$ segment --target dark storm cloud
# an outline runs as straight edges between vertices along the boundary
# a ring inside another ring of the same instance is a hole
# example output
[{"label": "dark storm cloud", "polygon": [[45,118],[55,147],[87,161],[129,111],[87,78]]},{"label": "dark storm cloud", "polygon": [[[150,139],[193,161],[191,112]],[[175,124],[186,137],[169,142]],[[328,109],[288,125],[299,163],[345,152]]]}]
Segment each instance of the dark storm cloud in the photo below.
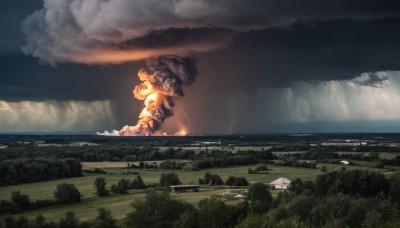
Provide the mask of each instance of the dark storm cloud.
[{"label": "dark storm cloud", "polygon": [[[278,27],[289,27],[294,23],[298,21],[331,20],[339,18],[350,18],[360,20],[372,20],[378,17],[396,16],[400,5],[397,1],[385,0],[327,0],[317,1],[305,0],[301,1],[295,0],[268,1],[262,0],[245,1],[241,0],[202,0],[198,1],[190,0],[115,0],[111,1],[97,0],[90,1],[76,0],[44,0],[44,8],[30,15],[23,23],[23,30],[26,36],[26,44],[23,48],[24,52],[32,55],[52,64],[60,62],[77,62],[93,64],[104,63],[117,63],[170,53],[183,54],[216,50],[227,47],[235,34],[255,30]],[[121,50],[128,44],[135,44],[127,49]]]},{"label": "dark storm cloud", "polygon": [[307,23],[296,23],[288,29],[282,28],[267,29],[247,32],[237,36],[229,50],[222,52],[222,61],[228,61],[233,66],[241,65],[250,67],[243,67],[237,70],[237,74],[246,75],[243,80],[253,84],[268,86],[287,86],[291,81],[312,80],[322,81],[343,80],[356,77],[364,72],[374,72],[400,69],[400,47],[399,18],[386,18],[373,20],[361,21],[349,19],[344,19],[322,22],[315,22],[311,25]]},{"label": "dark storm cloud", "polygon": [[[186,93],[186,98],[177,101],[177,107],[183,107],[177,114],[187,112],[194,132],[218,132],[237,131],[236,125],[256,126],[263,121],[267,122],[276,116],[282,119],[297,120],[302,118],[286,118],[291,108],[279,109],[283,99],[289,108],[294,104],[300,106],[306,100],[315,97],[329,98],[328,94],[337,90],[324,90],[321,82],[332,86],[339,80],[355,84],[366,89],[378,89],[388,83],[388,79],[375,77],[373,73],[354,81],[351,80],[365,72],[399,70],[400,48],[400,1],[382,0],[209,0],[89,0],[32,0],[28,1],[2,0],[0,5],[0,100],[11,102],[25,100],[35,101],[58,100],[65,102],[72,100],[87,101],[110,100],[117,122],[110,129],[134,121],[143,105],[133,99],[131,90],[137,82],[136,71],[143,66],[143,62],[124,62],[167,53],[172,54],[191,55],[198,59],[199,79]],[[296,88],[292,94],[298,94],[299,101],[288,102],[285,96],[281,99],[275,90],[291,90],[295,81],[311,81],[320,87],[319,93],[302,95],[308,90],[316,90],[312,85]],[[274,91],[257,98],[265,103],[254,101],[258,91],[267,88]],[[18,56],[21,45],[30,57]],[[326,101],[322,99],[314,102],[310,107],[318,107]],[[388,116],[399,111],[383,107]],[[58,64],[56,68],[37,63],[42,62]],[[315,110],[304,109],[302,113],[322,113]],[[358,91],[353,90],[345,95],[352,98]],[[333,108],[325,112],[332,113],[339,108],[330,103]],[[22,27],[25,35],[21,35],[20,24],[25,17]],[[75,63],[99,64],[94,67]],[[121,65],[103,66],[103,64],[118,63]],[[305,119],[312,122],[316,117],[312,116]],[[63,107],[63,105],[50,105],[50,107]],[[263,114],[255,118],[257,111]],[[349,110],[355,105],[348,103]],[[394,88],[400,83],[392,83]],[[348,112],[357,116],[358,112]]]},{"label": "dark storm cloud", "polygon": [[21,52],[20,49],[24,42],[24,38],[20,29],[20,25],[21,21],[34,11],[41,8],[42,4],[41,0],[20,1],[16,0],[2,0],[0,3],[0,55],[15,55]]}]

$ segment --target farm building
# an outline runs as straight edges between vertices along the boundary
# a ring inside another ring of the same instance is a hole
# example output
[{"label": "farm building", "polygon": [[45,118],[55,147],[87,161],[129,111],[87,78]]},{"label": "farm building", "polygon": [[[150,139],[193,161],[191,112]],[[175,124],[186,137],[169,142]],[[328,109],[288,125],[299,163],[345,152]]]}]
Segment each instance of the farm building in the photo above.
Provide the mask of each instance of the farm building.
[{"label": "farm building", "polygon": [[279,178],[271,182],[270,185],[272,189],[287,189],[291,182],[289,179],[282,177]]},{"label": "farm building", "polygon": [[342,160],[344,161],[340,161],[341,164],[349,165],[350,163],[348,161]]}]

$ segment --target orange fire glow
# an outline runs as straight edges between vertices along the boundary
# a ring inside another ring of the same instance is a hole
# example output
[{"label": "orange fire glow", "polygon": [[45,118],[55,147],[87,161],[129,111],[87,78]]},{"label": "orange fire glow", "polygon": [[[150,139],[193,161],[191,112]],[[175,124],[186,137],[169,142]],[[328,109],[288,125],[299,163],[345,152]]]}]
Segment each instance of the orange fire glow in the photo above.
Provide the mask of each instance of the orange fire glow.
[{"label": "orange fire glow", "polygon": [[[172,55],[168,55],[157,58],[146,59],[146,67],[139,70],[138,74],[139,78],[142,82],[134,88],[133,93],[135,98],[144,101],[145,107],[140,113],[138,123],[134,126],[125,126],[119,131],[119,135],[128,136],[149,136],[160,133],[155,133],[160,129],[162,124],[166,118],[173,116],[173,109],[174,105],[173,98],[178,97],[183,97],[184,95],[182,87],[184,85],[189,85],[194,82],[194,79],[197,75],[197,71],[191,59]],[[185,129],[180,131],[180,135],[187,135],[187,130]]]}]

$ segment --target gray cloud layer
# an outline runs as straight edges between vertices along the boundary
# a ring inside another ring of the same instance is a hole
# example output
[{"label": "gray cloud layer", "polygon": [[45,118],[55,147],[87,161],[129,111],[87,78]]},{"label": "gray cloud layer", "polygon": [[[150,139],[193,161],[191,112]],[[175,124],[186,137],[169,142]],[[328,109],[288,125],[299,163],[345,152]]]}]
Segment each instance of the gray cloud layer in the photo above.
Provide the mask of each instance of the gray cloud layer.
[{"label": "gray cloud layer", "polygon": [[103,127],[108,126],[114,122],[113,114],[111,111],[111,105],[109,101],[94,101],[90,102],[80,101],[67,101],[63,102],[55,101],[42,101],[38,102],[32,101],[24,101],[12,102],[0,100],[0,131],[7,131],[11,132],[26,131],[74,131],[78,129],[82,131],[85,130],[93,131]]},{"label": "gray cloud layer", "polygon": [[235,35],[245,31],[277,27],[286,27],[297,21],[328,20],[335,18],[350,18],[362,20],[385,16],[397,16],[399,5],[396,1],[384,0],[323,0],[319,1],[305,0],[285,0],[277,1],[253,0],[249,1],[239,0],[126,0],[44,0],[43,8],[29,16],[24,22],[22,27],[26,38],[26,45],[22,48],[26,54],[30,54],[52,64],[59,62],[103,63],[117,63],[170,53],[179,54],[208,51],[227,47]]}]

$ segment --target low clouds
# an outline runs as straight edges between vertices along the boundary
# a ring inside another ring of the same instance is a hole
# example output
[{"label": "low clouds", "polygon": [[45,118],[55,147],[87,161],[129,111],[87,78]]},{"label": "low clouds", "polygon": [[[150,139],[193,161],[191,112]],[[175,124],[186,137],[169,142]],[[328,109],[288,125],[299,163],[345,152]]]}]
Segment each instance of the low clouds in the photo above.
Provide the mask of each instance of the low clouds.
[{"label": "low clouds", "polygon": [[[365,73],[351,80],[335,81],[311,83],[309,82],[297,82],[293,84],[291,88],[271,89],[263,89],[259,90],[258,97],[259,102],[264,104],[259,106],[253,113],[260,119],[263,117],[268,116],[269,125],[292,123],[323,122],[348,122],[371,121],[400,121],[400,85],[399,72],[378,72],[374,73]],[[378,76],[381,80],[375,80]],[[276,99],[268,99],[273,96]]]},{"label": "low clouds", "polygon": [[247,31],[279,27],[288,27],[297,21],[331,20],[337,18],[350,18],[360,20],[369,20],[377,17],[392,16],[397,16],[399,5],[396,1],[384,0],[355,0],[347,1],[343,0],[329,1],[293,0],[275,1],[255,0],[251,1],[233,0],[224,0],[220,1],[206,0],[95,0],[88,1],[79,0],[44,0],[43,9],[36,11],[23,22],[22,28],[26,38],[26,44],[21,49],[27,54],[37,57],[46,62],[53,64],[61,62],[76,62],[92,64],[107,63],[118,63],[171,53],[184,55],[195,52],[210,51],[228,47],[236,35]]},{"label": "low clouds", "polygon": [[114,122],[113,114],[111,111],[111,103],[108,101],[93,101],[89,102],[83,101],[68,101],[64,102],[50,101],[43,101],[39,102],[31,101],[24,101],[12,102],[0,100],[0,131],[5,132],[34,131],[73,131],[77,130],[84,131],[96,130],[103,127],[108,126]]},{"label": "low clouds", "polygon": [[390,83],[389,77],[386,72],[377,72],[375,73],[365,73],[358,77],[352,80],[353,83],[365,86],[380,87],[384,87],[388,85],[388,83]]}]

